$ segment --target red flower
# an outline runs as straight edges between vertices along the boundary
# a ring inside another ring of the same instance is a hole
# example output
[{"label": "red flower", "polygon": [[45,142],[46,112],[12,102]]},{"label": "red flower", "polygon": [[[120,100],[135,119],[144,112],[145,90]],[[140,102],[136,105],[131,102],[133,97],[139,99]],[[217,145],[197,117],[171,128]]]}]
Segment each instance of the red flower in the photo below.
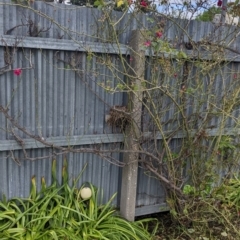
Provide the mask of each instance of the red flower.
[{"label": "red flower", "polygon": [[157,38],[161,38],[163,34],[161,33],[163,32],[160,31],[156,32],[156,36]]},{"label": "red flower", "polygon": [[21,75],[22,71],[20,68],[16,68],[18,69],[14,69],[13,71],[16,76],[17,76]]},{"label": "red flower", "polygon": [[144,8],[148,6],[148,3],[144,0],[142,0],[140,3],[141,7],[145,7]]},{"label": "red flower", "polygon": [[177,77],[177,73],[174,73],[174,77],[176,78]]},{"label": "red flower", "polygon": [[222,0],[218,0],[217,5],[219,7],[223,6],[222,5]]},{"label": "red flower", "polygon": [[148,47],[151,46],[151,41],[149,40],[145,42],[144,45],[144,46]]}]

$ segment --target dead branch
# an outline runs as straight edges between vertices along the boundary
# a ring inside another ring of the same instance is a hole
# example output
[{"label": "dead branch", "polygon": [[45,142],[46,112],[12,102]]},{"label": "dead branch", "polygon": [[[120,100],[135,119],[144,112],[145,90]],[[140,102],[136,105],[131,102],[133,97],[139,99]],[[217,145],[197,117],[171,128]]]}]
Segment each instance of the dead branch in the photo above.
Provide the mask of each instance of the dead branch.
[{"label": "dead branch", "polygon": [[185,195],[184,197],[182,190],[179,188],[169,180],[165,177],[163,175],[159,174],[158,170],[149,164],[146,165],[146,166],[148,170],[152,172],[164,185],[166,188],[172,192],[177,193],[175,194],[181,198],[179,199],[185,199]]},{"label": "dead branch", "polygon": [[[8,45],[4,39],[2,38],[1,40],[5,45],[4,60],[6,65],[5,66],[0,68],[0,75],[4,74],[4,73],[12,71],[12,65],[14,61],[14,57],[16,54],[18,48],[18,44],[21,42],[16,40],[14,44],[10,47],[13,48],[10,50]],[[22,68],[20,69],[23,70],[32,69],[33,67],[31,55],[31,51],[30,50],[29,63],[30,67]]]},{"label": "dead branch", "polygon": [[[0,107],[0,112],[2,112],[7,120],[12,124],[11,132],[15,140],[21,147],[23,151],[25,161],[26,159],[31,161],[49,158],[54,156],[61,155],[69,153],[92,153],[111,163],[123,168],[126,164],[121,162],[110,155],[114,152],[134,152],[130,150],[115,149],[101,150],[98,146],[90,148],[83,148],[63,147],[57,146],[53,143],[49,143],[43,138],[39,136],[36,136],[27,131],[24,127],[20,126],[18,122],[12,117],[8,113],[8,108],[4,108],[1,104]],[[137,160],[138,162],[142,162],[145,169],[149,170],[154,175],[158,178],[169,191],[177,195],[181,199],[185,199],[181,189],[176,186],[171,180],[166,178],[160,170],[159,172],[159,168],[163,167],[161,160],[159,163],[159,157],[154,155],[155,154],[143,150],[139,150],[138,153],[148,156],[148,161],[145,159],[141,160]],[[36,141],[41,143],[45,146],[59,151],[58,153],[54,152],[48,156],[36,157],[29,157],[25,149],[25,144],[24,140],[15,133],[14,128],[18,129],[29,137],[36,140]],[[20,162],[20,159],[15,157],[11,150],[11,157],[19,166]],[[153,164],[153,160],[157,161],[158,165],[156,169]],[[130,164],[132,163],[127,163]]]},{"label": "dead branch", "polygon": [[28,25],[29,27],[29,36],[34,37],[38,37],[41,33],[49,31],[52,25],[52,22],[50,22],[50,26],[48,28],[44,29],[43,27],[41,28],[40,29],[36,23],[35,23],[30,19],[29,18],[27,26]]}]

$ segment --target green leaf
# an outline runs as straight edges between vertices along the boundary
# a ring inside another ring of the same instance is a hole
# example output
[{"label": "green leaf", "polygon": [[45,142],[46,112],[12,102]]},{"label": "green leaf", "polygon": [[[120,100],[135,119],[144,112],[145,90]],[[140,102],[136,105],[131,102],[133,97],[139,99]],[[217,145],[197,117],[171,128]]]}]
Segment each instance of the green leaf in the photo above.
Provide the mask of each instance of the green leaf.
[{"label": "green leaf", "polygon": [[154,19],[152,18],[147,17],[147,21],[151,22],[149,23],[154,23]]},{"label": "green leaf", "polygon": [[31,180],[31,187],[30,198],[34,200],[36,199],[37,194],[36,183],[36,179],[34,175]]},{"label": "green leaf", "polygon": [[[92,239],[119,240],[125,239],[146,240],[150,240],[152,236],[143,225],[143,223],[147,224],[148,220],[133,222],[129,222],[119,216],[111,205],[116,195],[116,193],[110,198],[107,204],[99,205],[99,190],[90,183],[88,185],[92,191],[92,197],[88,200],[80,200],[79,196],[79,192],[76,188],[76,184],[87,165],[86,164],[71,188],[68,184],[67,167],[67,161],[65,158],[62,175],[64,180],[62,186],[57,186],[57,184],[53,184],[47,187],[44,178],[42,178],[42,187],[40,193],[37,193],[35,177],[32,178],[32,186],[30,198],[26,199],[16,198],[10,200],[4,204],[0,201],[0,206],[3,210],[0,214],[0,220],[7,222],[0,225],[0,239],[5,240],[25,240],[29,239],[34,240],[46,240],[50,239],[57,240],[65,239],[72,240]],[[52,166],[52,177],[56,180],[56,160],[54,160]]]},{"label": "green leaf", "polygon": [[222,236],[227,237],[228,235],[225,231],[221,233]]},{"label": "green leaf", "polygon": [[195,230],[191,228],[186,230],[188,231],[188,232],[192,234],[193,232],[194,234]]}]

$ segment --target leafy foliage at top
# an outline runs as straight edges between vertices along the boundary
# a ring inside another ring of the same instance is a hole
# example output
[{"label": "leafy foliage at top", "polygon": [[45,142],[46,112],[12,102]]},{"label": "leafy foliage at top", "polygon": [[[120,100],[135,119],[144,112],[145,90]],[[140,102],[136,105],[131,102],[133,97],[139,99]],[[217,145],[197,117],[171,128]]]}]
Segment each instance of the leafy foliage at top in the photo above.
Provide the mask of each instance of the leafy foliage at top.
[{"label": "leafy foliage at top", "polygon": [[216,14],[220,14],[222,11],[222,9],[214,6],[208,9],[198,16],[197,15],[196,20],[207,22],[208,22],[212,21],[215,15]]}]

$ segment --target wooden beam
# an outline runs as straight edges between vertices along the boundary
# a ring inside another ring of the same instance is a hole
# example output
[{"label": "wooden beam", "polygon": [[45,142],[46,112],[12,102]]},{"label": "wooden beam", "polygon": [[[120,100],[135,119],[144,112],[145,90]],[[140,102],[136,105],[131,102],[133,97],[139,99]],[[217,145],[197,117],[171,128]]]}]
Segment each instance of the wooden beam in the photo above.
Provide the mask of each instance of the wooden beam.
[{"label": "wooden beam", "polygon": [[121,196],[120,203],[120,212],[123,217],[129,221],[134,221],[135,217],[136,192],[137,188],[138,164],[138,160],[139,156],[138,152],[141,133],[140,134],[141,127],[142,105],[142,81],[144,77],[145,67],[145,51],[141,48],[143,48],[144,38],[141,31],[137,30],[134,30],[131,35],[130,48],[132,49],[130,55],[132,59],[131,64],[132,69],[129,75],[134,77],[129,80],[129,87],[135,89],[129,92],[128,99],[128,111],[130,114],[130,121],[126,127],[124,141],[124,149],[133,151],[131,152],[126,152],[123,156],[123,160],[126,165],[123,167],[122,174]]}]

